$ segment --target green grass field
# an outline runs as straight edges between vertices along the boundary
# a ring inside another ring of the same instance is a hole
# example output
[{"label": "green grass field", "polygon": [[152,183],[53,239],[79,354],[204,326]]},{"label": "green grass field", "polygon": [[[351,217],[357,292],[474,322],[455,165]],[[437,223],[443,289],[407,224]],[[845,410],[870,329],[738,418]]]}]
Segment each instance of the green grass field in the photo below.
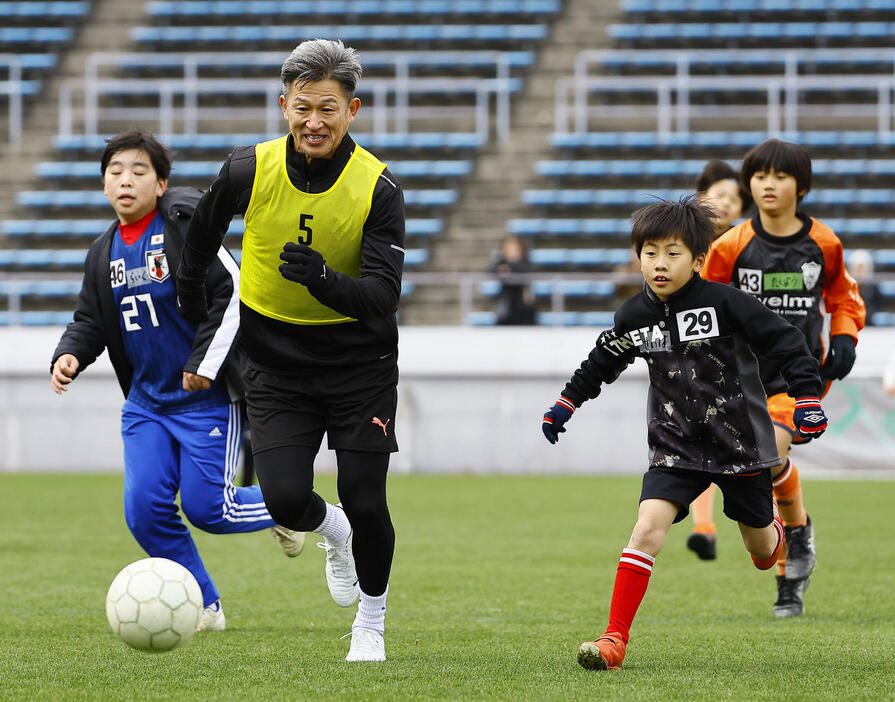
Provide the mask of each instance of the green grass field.
[{"label": "green grass field", "polygon": [[[689,521],[672,529],[633,629],[623,670],[596,674],[582,669],[574,662],[577,644],[603,632],[617,560],[635,519],[640,478],[394,476],[390,481],[390,501],[398,539],[389,600],[386,664],[345,664],[352,610],[339,608],[330,601],[323,576],[323,553],[310,542],[299,559],[286,559],[266,532],[232,536],[196,535],[200,550],[222,593],[228,631],[201,633],[175,651],[154,656],[130,650],[109,631],[104,612],[105,591],[120,567],[144,555],[129,535],[121,512],[121,476],[5,475],[0,478],[5,505],[0,550],[0,580],[4,597],[0,629],[0,700],[414,700],[418,699],[507,700],[895,700],[895,532],[889,510],[895,502],[895,482],[805,482],[806,503],[815,522],[819,563],[806,596],[806,614],[795,620],[775,620],[770,610],[776,593],[773,574],[755,571],[732,523],[720,517],[718,561],[702,563],[684,548]],[[320,477],[318,491],[333,499],[334,477]]]}]

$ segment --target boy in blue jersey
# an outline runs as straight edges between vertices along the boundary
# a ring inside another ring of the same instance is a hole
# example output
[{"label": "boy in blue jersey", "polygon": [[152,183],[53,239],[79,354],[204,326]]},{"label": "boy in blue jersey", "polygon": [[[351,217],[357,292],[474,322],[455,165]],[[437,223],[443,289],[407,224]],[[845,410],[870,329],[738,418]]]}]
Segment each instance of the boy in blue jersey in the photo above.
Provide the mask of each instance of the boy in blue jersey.
[{"label": "boy in blue jersey", "polygon": [[195,326],[178,314],[171,272],[179,263],[187,226],[201,192],[192,188],[167,188],[171,164],[167,149],[149,133],[129,132],[110,139],[100,162],[105,193],[119,220],[91,244],[73,321],[67,327],[52,357],[50,386],[59,394],[106,349],[126,399],[121,413],[125,460],[124,493],[125,520],[138,543],[150,556],[169,558],[189,568],[202,589],[205,607],[199,629],[223,630],[226,624],[218,592],[177,509],[174,498],[179,490],[184,514],[194,526],[210,533],[241,533],[269,528],[288,556],[300,554],[305,535],[274,524],[258,486],[236,487],[234,482],[242,435],[240,405],[230,397],[241,387],[238,369],[240,352],[237,346],[239,266],[222,246],[208,279],[209,320]]}]

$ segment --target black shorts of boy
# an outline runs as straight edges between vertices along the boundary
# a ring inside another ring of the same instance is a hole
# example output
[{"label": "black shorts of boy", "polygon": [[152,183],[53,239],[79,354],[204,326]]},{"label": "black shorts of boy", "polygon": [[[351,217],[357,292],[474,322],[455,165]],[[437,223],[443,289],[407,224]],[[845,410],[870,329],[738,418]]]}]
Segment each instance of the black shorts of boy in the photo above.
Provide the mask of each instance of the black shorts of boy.
[{"label": "black shorts of boy", "polygon": [[762,528],[773,522],[773,504],[772,481],[770,470],[766,469],[740,474],[716,474],[703,471],[656,467],[644,473],[640,501],[647,499],[661,499],[675,503],[680,507],[674,523],[681,521],[688,515],[691,502],[703,492],[713,482],[718,485],[724,497],[723,512],[730,519],[754,528]]},{"label": "black shorts of boy", "polygon": [[250,363],[245,373],[246,399],[254,453],[287,446],[301,446],[319,449],[325,432],[329,449],[367,452],[390,453],[398,450],[395,434],[398,370],[396,361],[393,357],[376,363],[330,369],[316,369],[306,374],[286,375],[263,370]]}]

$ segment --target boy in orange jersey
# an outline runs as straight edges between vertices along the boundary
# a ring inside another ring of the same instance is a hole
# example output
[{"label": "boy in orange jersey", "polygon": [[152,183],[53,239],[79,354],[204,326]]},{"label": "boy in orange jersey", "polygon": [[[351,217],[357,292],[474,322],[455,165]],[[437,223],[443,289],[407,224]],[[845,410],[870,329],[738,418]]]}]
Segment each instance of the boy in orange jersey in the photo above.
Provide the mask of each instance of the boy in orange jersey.
[{"label": "boy in orange jersey", "polygon": [[[820,365],[826,393],[832,380],[845,378],[855,363],[857,336],[865,321],[865,308],[856,283],[844,266],[842,243],[828,226],[798,211],[798,205],[811,188],[811,161],[803,147],[772,138],[751,149],[743,160],[742,177],[758,208],[759,215],[738,225],[717,239],[709,253],[702,274],[708,280],[732,284],[753,295],[803,332],[809,347]],[[763,363],[762,376],[768,396],[768,409],[774,424],[782,464],[771,469],[775,495],[786,530],[786,549],[778,562],[778,595],[773,610],[776,617],[798,617],[803,611],[802,597],[816,562],[813,526],[804,506],[798,472],[787,456],[792,443],[806,443],[792,424],[793,399],[784,393],[775,366]],[[826,314],[830,314],[828,343],[825,333]]]}]

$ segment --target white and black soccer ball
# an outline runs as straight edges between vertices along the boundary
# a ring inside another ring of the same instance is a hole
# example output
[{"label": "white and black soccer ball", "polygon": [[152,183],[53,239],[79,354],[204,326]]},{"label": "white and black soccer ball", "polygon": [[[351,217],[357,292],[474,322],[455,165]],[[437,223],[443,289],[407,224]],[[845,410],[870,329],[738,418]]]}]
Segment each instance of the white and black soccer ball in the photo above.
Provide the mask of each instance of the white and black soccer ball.
[{"label": "white and black soccer ball", "polygon": [[106,600],[106,615],[111,628],[125,643],[136,649],[149,652],[161,652],[170,650],[189,640],[195,632],[203,610],[203,596],[195,578],[184,566],[165,558],[146,558],[129,564],[121,570],[111,583]]}]

